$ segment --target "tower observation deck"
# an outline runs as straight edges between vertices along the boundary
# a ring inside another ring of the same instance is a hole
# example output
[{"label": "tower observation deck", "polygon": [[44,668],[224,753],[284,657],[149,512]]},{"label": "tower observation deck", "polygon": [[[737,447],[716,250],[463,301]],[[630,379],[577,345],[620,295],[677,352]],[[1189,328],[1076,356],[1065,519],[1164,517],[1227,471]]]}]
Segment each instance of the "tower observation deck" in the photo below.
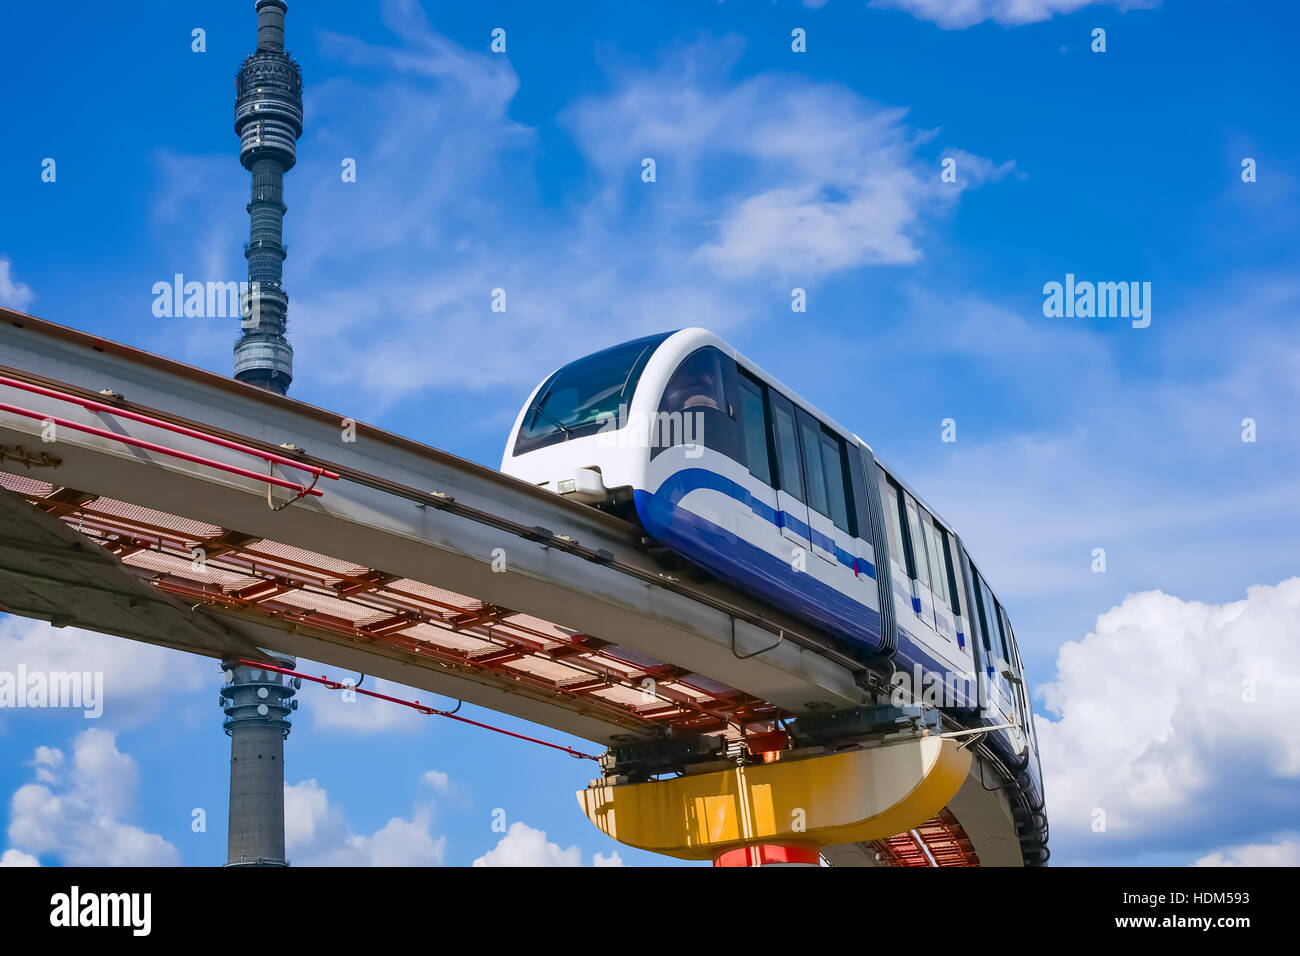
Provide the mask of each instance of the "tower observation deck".
[{"label": "tower observation deck", "polygon": [[302,80],[299,65],[284,51],[285,0],[256,0],[258,23],[258,50],[245,59],[237,76],[237,96],[234,128],[241,140],[240,163],[252,173],[251,197],[247,207],[250,218],[250,236],[246,251],[249,287],[243,303],[242,332],[234,350],[236,379],[285,395],[292,380],[292,349],[286,338],[288,298],[281,283],[285,251],[282,240],[283,200],[283,176],[296,162],[296,141],[302,131]]},{"label": "tower observation deck", "polygon": [[[226,715],[224,726],[232,741],[227,866],[282,866],[287,864],[284,846],[284,807],[283,780],[284,741],[290,731],[289,713],[298,707],[292,697],[302,682],[296,678],[289,682],[273,671],[251,667],[234,660],[222,663],[227,682],[220,693],[221,705]],[[279,654],[275,660],[292,666],[294,658]]]}]

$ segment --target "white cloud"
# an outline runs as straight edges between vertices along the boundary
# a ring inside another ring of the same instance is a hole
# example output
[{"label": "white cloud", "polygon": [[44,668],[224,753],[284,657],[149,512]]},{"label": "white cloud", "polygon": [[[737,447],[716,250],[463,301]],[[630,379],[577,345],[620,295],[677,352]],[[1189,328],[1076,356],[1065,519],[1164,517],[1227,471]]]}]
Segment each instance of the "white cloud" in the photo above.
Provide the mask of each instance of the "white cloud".
[{"label": "white cloud", "polygon": [[424,784],[432,789],[436,792],[445,793],[450,790],[450,780],[448,775],[444,772],[436,770],[429,770],[424,773],[421,779]]},{"label": "white cloud", "polygon": [[9,849],[0,854],[0,867],[38,867],[41,865],[38,859],[31,855],[15,849]]},{"label": "white cloud", "polygon": [[870,6],[903,10],[919,18],[933,22],[946,29],[962,29],[989,20],[1005,26],[1015,26],[1047,20],[1057,15],[1068,14],[1090,6],[1115,6],[1123,10],[1156,6],[1160,0],[1050,0],[871,0]]},{"label": "white cloud", "polygon": [[[167,695],[188,693],[218,684],[218,669],[212,661],[179,651],[75,628],[55,628],[45,622],[5,615],[0,618],[0,669],[12,671],[22,662],[29,672],[86,672],[103,675],[103,718],[119,726],[141,723],[157,712]],[[67,710],[32,711],[24,709],[23,714],[63,713]]]},{"label": "white cloud", "polygon": [[1217,851],[1196,860],[1194,865],[1200,867],[1277,866],[1300,867],[1300,840],[1288,839],[1271,844],[1255,844],[1235,847],[1221,851]]},{"label": "white cloud", "polygon": [[[1250,587],[1244,600],[1218,605],[1182,600],[1157,591],[1137,593],[1098,618],[1094,633],[1060,647],[1057,680],[1040,688],[1045,708],[1060,719],[1037,719],[1054,850],[1079,857],[1112,858],[1135,850],[1187,845],[1229,825],[1237,837],[1265,836],[1292,819],[1300,790],[1300,738],[1292,732],[1292,703],[1300,694],[1300,576],[1273,586]],[[1093,831],[1097,810],[1105,813],[1105,832]]]},{"label": "white cloud", "polygon": [[[582,867],[582,851],[576,844],[565,849],[547,839],[547,832],[529,826],[519,820],[511,825],[495,847],[473,861],[474,867]],[[593,854],[592,865],[598,867],[622,867],[624,863],[616,850],[608,856],[598,852]]]},{"label": "white cloud", "polygon": [[68,762],[60,749],[38,747],[34,761],[38,782],[21,786],[11,798],[8,839],[20,862],[23,854],[56,856],[66,866],[142,866],[179,865],[180,855],[171,843],[122,820],[133,811],[138,783],[138,768],[134,760],[117,749],[115,733],[92,727],[75,738],[72,762]]},{"label": "white cloud", "polygon": [[339,807],[330,803],[326,791],[312,778],[293,785],[285,785],[285,824],[286,852],[293,864],[311,866],[441,866],[445,855],[446,838],[431,834],[432,810],[426,807],[416,807],[410,819],[394,817],[372,835],[359,835],[352,831]]},{"label": "white cloud", "polygon": [[920,182],[905,172],[897,171],[891,176],[862,180],[848,200],[834,201],[823,198],[817,183],[795,188],[778,188],[745,198],[725,214],[719,228],[719,239],[700,248],[700,257],[726,274],[743,276],[772,271],[785,278],[817,278],[826,273],[864,265],[910,264],[920,259],[920,251],[909,233],[917,215],[906,197]]},{"label": "white cloud", "polygon": [[17,281],[12,275],[12,261],[6,257],[0,257],[0,306],[20,311],[24,310],[34,297],[32,290],[27,286]]},{"label": "white cloud", "polygon": [[474,860],[473,867],[577,867],[582,865],[582,851],[576,844],[565,849],[547,840],[545,831],[536,829],[518,821],[510,825],[506,833],[492,850]]},{"label": "white cloud", "polygon": [[[692,261],[706,265],[722,280],[762,275],[808,281],[853,267],[916,263],[924,224],[954,202],[961,191],[940,183],[938,163],[920,160],[916,152],[935,132],[912,130],[905,122],[906,111],[878,106],[839,85],[768,73],[734,82],[725,73],[741,50],[731,41],[691,47],[655,71],[624,76],[612,95],[582,101],[564,115],[587,159],[603,172],[607,186],[597,205],[607,216],[642,198],[617,189],[647,156],[657,162],[657,182],[636,187],[654,198],[644,205],[664,214],[664,222],[647,225],[673,246],[695,245]],[[963,153],[970,166],[968,185],[979,171],[994,169],[989,161]]]}]

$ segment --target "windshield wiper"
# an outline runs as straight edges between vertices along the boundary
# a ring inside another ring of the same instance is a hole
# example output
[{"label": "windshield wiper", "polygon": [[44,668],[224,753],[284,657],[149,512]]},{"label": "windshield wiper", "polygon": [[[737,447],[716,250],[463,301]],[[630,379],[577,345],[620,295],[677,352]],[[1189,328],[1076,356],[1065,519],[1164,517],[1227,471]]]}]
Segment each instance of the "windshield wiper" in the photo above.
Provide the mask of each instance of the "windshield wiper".
[{"label": "windshield wiper", "polygon": [[530,407],[530,411],[534,411],[538,415],[559,428],[565,435],[565,441],[571,437],[570,429],[561,422],[547,415],[542,409],[542,401],[537,401]]}]

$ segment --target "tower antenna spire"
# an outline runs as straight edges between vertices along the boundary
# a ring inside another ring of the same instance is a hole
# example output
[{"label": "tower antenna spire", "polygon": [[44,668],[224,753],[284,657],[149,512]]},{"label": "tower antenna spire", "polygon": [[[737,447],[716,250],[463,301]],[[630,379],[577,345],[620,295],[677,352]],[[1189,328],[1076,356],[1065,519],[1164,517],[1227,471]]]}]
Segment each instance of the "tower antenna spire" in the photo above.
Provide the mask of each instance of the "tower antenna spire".
[{"label": "tower antenna spire", "polygon": [[248,290],[242,302],[242,329],[234,350],[234,374],[237,379],[285,395],[292,380],[293,351],[286,338],[288,298],[281,285],[285,251],[282,240],[283,200],[283,176],[296,162],[296,141],[303,131],[302,82],[300,67],[284,50],[284,24],[287,0],[255,0],[258,19],[257,51],[245,59],[237,76],[237,96],[234,127],[241,140],[240,163],[252,173],[251,199],[246,208],[250,217],[250,237],[245,253],[248,263]]}]

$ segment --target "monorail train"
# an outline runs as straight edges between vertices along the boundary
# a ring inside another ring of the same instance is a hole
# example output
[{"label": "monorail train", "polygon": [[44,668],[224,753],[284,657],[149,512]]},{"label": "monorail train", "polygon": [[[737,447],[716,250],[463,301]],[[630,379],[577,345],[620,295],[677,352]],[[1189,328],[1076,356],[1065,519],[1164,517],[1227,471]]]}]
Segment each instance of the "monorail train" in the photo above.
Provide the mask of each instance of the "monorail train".
[{"label": "monorail train", "polygon": [[922,698],[921,687],[943,688],[937,704],[951,722],[968,728],[989,727],[987,746],[1014,779],[1022,813],[1040,819],[1045,842],[1041,776],[1024,672],[1008,616],[951,525],[876,457],[868,445],[706,330],[693,328],[636,339],[572,362],[547,377],[529,396],[515,422],[501,463],[503,472],[638,521],[651,539],[711,576],[807,621],[869,662],[887,662]]}]

